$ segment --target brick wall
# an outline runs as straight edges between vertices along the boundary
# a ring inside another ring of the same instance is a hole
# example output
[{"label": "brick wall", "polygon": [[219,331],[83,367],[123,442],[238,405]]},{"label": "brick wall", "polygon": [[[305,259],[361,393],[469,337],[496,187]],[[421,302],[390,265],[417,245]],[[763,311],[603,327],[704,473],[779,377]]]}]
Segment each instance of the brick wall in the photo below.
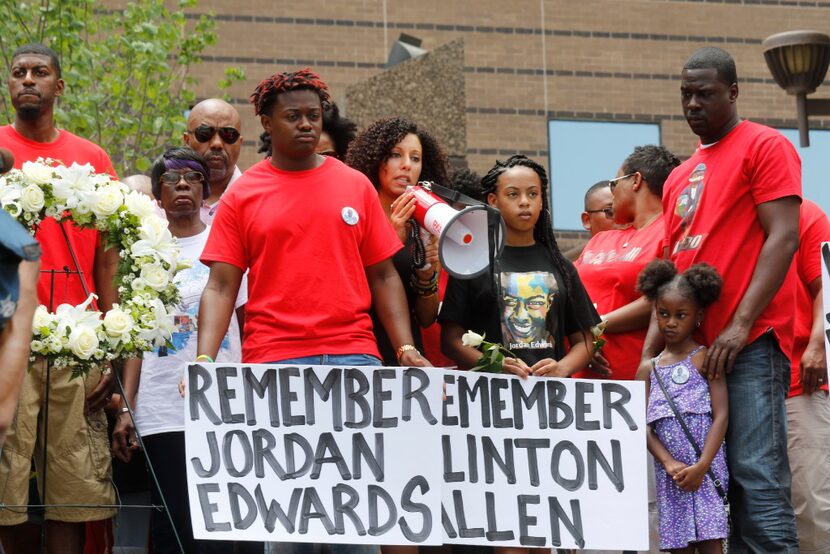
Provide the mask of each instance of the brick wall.
[{"label": "brick wall", "polygon": [[[689,155],[696,142],[679,113],[679,72],[685,58],[697,47],[714,44],[730,51],[736,59],[741,82],[740,115],[757,121],[795,126],[795,102],[774,84],[763,59],[760,41],[776,32],[798,29],[830,30],[830,2],[735,0],[544,0],[544,19],[540,0],[422,0],[418,2],[386,1],[384,19],[384,0],[307,0],[300,2],[265,0],[201,0],[195,13],[216,13],[219,39],[194,74],[202,80],[199,96],[211,96],[226,64],[243,66],[249,79],[230,91],[243,115],[243,167],[256,161],[255,140],[261,129],[245,99],[261,77],[276,71],[312,65],[330,84],[335,98],[344,99],[347,86],[382,72],[392,42],[402,31],[419,37],[428,50],[459,38],[464,38],[467,112],[467,159],[472,169],[485,172],[495,158],[521,151],[547,164],[547,118],[660,122],[664,145],[682,155]],[[830,119],[812,118],[812,126],[830,128]]]}]

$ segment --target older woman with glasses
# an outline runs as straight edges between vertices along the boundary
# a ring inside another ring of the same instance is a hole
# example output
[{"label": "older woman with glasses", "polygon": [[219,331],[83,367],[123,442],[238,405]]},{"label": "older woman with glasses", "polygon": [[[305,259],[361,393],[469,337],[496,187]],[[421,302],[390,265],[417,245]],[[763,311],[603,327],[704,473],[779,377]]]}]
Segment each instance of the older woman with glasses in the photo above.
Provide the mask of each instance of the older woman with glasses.
[{"label": "older woman with glasses", "polygon": [[638,274],[647,263],[661,254],[664,231],[662,216],[662,186],[669,174],[680,163],[679,159],[662,146],[640,146],[624,161],[615,178],[608,180],[608,187],[614,196],[612,202],[614,222],[626,228],[608,230],[593,236],[575,263],[581,280],[603,319],[604,333],[602,340],[595,341],[595,347],[603,344],[584,371],[576,376],[587,378],[607,377],[626,380],[635,378],[650,317],[650,305],[635,289]]}]

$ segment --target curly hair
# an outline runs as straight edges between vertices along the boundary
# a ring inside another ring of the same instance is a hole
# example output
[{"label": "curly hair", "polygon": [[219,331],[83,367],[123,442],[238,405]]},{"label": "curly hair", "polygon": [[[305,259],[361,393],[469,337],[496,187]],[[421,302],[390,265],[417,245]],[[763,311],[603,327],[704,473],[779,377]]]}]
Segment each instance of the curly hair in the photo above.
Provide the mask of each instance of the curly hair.
[{"label": "curly hair", "polygon": [[296,90],[311,90],[317,93],[324,109],[328,107],[331,101],[327,86],[318,75],[309,68],[305,68],[294,72],[275,73],[261,81],[249,98],[254,107],[256,115],[270,115],[279,94]]},{"label": "curly hair", "polygon": [[448,171],[448,159],[444,150],[430,133],[415,123],[402,118],[388,118],[376,121],[358,135],[350,145],[345,161],[348,165],[366,175],[376,189],[380,190],[379,173],[380,165],[388,159],[394,147],[409,134],[417,135],[422,147],[422,166],[420,181],[432,181],[445,186],[449,184]]},{"label": "curly hair", "polygon": [[723,283],[721,277],[715,268],[708,264],[702,263],[693,265],[680,275],[676,267],[670,260],[656,259],[646,265],[638,276],[637,289],[653,302],[657,301],[667,290],[675,289],[686,298],[691,299],[699,308],[706,308],[719,298]]},{"label": "curly hair", "polygon": [[484,200],[481,196],[481,177],[475,172],[467,168],[459,168],[452,172],[450,179],[450,188],[477,200]]}]

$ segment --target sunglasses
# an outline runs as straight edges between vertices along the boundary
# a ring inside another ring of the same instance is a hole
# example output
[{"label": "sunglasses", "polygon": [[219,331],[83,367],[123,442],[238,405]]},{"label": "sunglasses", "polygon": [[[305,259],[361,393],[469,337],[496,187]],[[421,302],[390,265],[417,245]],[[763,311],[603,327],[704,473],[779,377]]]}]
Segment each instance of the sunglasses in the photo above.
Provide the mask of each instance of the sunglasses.
[{"label": "sunglasses", "polygon": [[597,213],[603,213],[607,219],[613,219],[614,215],[613,209],[611,208],[602,208],[604,209],[586,210],[586,213],[590,214]]},{"label": "sunglasses", "polygon": [[204,176],[202,173],[195,171],[188,171],[184,173],[169,171],[161,174],[161,182],[167,185],[178,185],[178,184],[182,178],[189,184],[193,185],[204,184],[205,180]]},{"label": "sunglasses", "polygon": [[613,192],[615,188],[620,181],[633,176],[637,174],[639,172],[633,172],[622,176],[611,179],[608,181],[610,189]]},{"label": "sunglasses", "polygon": [[209,141],[218,133],[221,139],[227,144],[233,144],[238,141],[241,135],[239,131],[231,127],[214,127],[207,125],[200,125],[192,131],[188,131],[188,133],[193,135],[199,143],[205,143]]}]

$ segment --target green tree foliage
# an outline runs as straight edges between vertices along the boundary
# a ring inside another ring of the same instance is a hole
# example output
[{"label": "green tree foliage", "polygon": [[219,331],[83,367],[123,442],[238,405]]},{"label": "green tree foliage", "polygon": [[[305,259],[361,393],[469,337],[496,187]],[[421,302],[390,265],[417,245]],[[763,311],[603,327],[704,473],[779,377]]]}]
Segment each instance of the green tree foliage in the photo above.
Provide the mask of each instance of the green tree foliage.
[{"label": "green tree foliage", "polygon": [[[17,47],[30,42],[40,42],[54,49],[60,55],[66,89],[56,109],[57,125],[97,143],[107,151],[120,175],[146,171],[166,144],[178,144],[186,123],[185,112],[195,101],[194,86],[198,83],[190,73],[204,49],[216,43],[215,22],[207,16],[187,17],[185,10],[195,7],[197,0],[178,0],[175,8],[163,0],[134,0],[119,3],[88,0],[0,0],[0,52],[6,64],[0,75],[10,66],[12,54]],[[14,113],[6,87],[2,85],[0,95],[0,117],[12,122]],[[225,89],[245,76],[239,69],[229,68],[218,87]]]}]

